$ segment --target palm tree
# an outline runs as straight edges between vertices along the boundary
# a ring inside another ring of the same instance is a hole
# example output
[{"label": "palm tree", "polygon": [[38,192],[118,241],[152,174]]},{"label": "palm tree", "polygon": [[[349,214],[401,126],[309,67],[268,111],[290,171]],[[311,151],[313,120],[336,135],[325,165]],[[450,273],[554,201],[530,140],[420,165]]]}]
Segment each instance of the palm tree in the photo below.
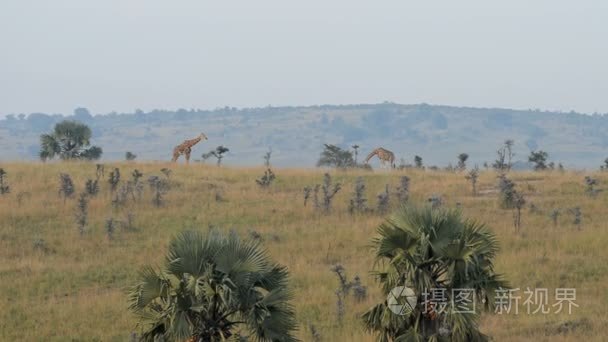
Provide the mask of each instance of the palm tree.
[{"label": "palm tree", "polygon": [[448,305],[441,311],[425,305],[437,298],[428,295],[432,289],[441,289],[447,296],[448,303],[454,303],[463,289],[470,289],[474,301],[487,309],[492,308],[495,290],[507,287],[506,283],[494,271],[493,260],[498,250],[497,241],[493,233],[482,225],[470,220],[462,219],[459,210],[440,209],[403,207],[378,228],[379,236],[372,241],[377,261],[374,274],[382,285],[383,293],[388,296],[397,286],[405,286],[413,290],[416,304],[403,315],[392,313],[388,299],[376,305],[363,314],[363,319],[366,330],[377,334],[379,341],[486,341],[487,337],[478,331],[477,321],[480,310],[459,310],[455,305]]},{"label": "palm tree", "polygon": [[55,125],[53,133],[47,134],[42,134],[40,138],[41,144],[40,158],[44,161],[48,159],[52,159],[57,156],[64,160],[73,159],[95,160],[100,158],[102,154],[102,148],[95,146],[90,146],[90,139],[92,134],[91,130],[87,125],[74,121],[65,120]]},{"label": "palm tree", "polygon": [[265,250],[256,241],[242,241],[234,234],[226,236],[214,230],[205,236],[199,232],[188,231],[176,236],[170,243],[163,270],[158,271],[148,266],[139,273],[139,281],[130,292],[130,309],[140,317],[140,324],[144,330],[141,341],[156,341],[160,338],[169,341],[214,341],[237,340],[248,335],[258,341],[296,341],[292,334],[296,327],[293,309],[289,302],[292,296],[287,287],[288,273],[286,268],[271,262]]}]

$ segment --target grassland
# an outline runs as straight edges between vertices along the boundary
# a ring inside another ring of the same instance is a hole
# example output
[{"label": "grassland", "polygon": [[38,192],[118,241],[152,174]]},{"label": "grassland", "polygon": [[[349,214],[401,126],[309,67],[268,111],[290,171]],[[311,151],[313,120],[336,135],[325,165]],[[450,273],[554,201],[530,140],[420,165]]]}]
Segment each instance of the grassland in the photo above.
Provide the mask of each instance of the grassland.
[{"label": "grassland", "polygon": [[[302,341],[311,341],[309,326],[314,325],[325,341],[372,341],[373,337],[362,331],[357,315],[383,298],[369,273],[373,264],[369,243],[383,217],[375,215],[349,215],[347,205],[357,176],[364,176],[368,189],[367,196],[372,206],[387,182],[394,190],[402,174],[411,177],[411,203],[422,203],[432,194],[441,194],[447,206],[459,204],[465,216],[484,222],[498,235],[502,249],[497,260],[497,270],[505,276],[515,288],[548,288],[551,294],[558,287],[576,287],[578,308],[571,314],[527,315],[522,305],[519,315],[483,315],[480,328],[498,341],[535,341],[606,340],[608,315],[608,210],[608,192],[601,192],[595,199],[584,194],[584,173],[511,173],[511,177],[540,212],[523,211],[523,226],[520,235],[513,232],[512,211],[499,208],[496,190],[496,174],[491,171],[482,172],[479,182],[480,195],[472,197],[470,186],[463,174],[414,170],[372,173],[363,171],[332,172],[333,179],[343,184],[343,189],[336,196],[332,215],[319,215],[303,205],[302,188],[322,181],[323,170],[277,169],[277,181],[266,191],[260,190],[254,180],[263,174],[262,168],[219,168],[201,165],[181,166],[156,163],[129,163],[106,165],[106,176],[111,167],[120,167],[124,180],[136,168],[146,176],[159,175],[162,167],[172,168],[171,189],[162,208],[153,207],[147,186],[142,200],[118,209],[112,206],[108,183],[104,179],[100,194],[91,200],[86,234],[80,235],[74,221],[77,195],[65,202],[58,195],[59,172],[70,173],[76,185],[77,193],[83,190],[86,178],[95,178],[95,165],[80,163],[7,163],[0,166],[7,170],[11,193],[0,198],[0,341],[125,341],[135,329],[136,319],[128,312],[125,292],[141,266],[162,264],[166,244],[173,234],[185,229],[233,229],[245,237],[252,230],[260,233],[272,257],[289,268]],[[343,264],[350,278],[359,274],[369,290],[368,300],[358,303],[349,298],[346,303],[346,316],[341,326],[336,319],[336,298],[337,278],[329,270],[336,263]],[[107,218],[123,220],[128,211],[134,214],[135,231],[117,230],[113,240],[108,240],[104,227]],[[564,209],[555,228],[547,215],[552,208],[571,208],[579,205],[584,213],[580,230],[572,224],[572,216]],[[595,174],[603,187],[608,183],[607,175]],[[44,248],[34,248],[34,241],[44,240]],[[215,200],[218,192],[224,201]]]}]

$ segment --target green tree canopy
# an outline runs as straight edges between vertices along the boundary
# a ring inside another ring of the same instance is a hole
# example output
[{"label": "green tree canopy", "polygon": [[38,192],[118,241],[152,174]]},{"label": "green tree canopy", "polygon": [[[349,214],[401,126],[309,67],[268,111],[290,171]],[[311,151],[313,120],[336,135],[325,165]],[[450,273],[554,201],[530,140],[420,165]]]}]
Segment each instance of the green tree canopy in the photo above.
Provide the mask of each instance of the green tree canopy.
[{"label": "green tree canopy", "polygon": [[286,268],[272,262],[257,241],[242,241],[234,234],[226,236],[214,230],[206,236],[198,232],[187,231],[177,236],[170,243],[164,266],[160,271],[147,266],[140,272],[139,280],[130,293],[130,308],[140,317],[144,341],[157,341],[159,337],[167,341],[222,341],[249,337],[256,341],[296,341],[292,334],[296,327],[294,312],[289,302],[292,296],[287,286],[288,273]]},{"label": "green tree canopy", "polygon": [[100,158],[103,152],[101,148],[96,146],[90,146],[91,130],[87,125],[75,121],[65,120],[56,124],[52,133],[48,134],[42,134],[40,138],[41,144],[40,158],[43,160],[52,159],[57,156],[63,160],[77,159],[92,160],[96,160]]}]

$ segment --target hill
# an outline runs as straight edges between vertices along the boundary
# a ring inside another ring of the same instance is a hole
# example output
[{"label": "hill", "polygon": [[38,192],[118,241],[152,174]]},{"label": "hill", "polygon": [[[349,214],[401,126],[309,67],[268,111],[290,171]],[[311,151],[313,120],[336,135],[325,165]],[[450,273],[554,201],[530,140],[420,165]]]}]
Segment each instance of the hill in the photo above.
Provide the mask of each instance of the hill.
[{"label": "hill", "polygon": [[475,108],[440,106],[423,104],[409,105],[384,103],[365,105],[245,108],[225,108],[213,110],[190,110],[114,113],[93,116],[85,108],[79,108],[71,116],[37,113],[16,117],[11,115],[0,121],[0,160],[36,160],[39,149],[39,134],[50,131],[55,123],[66,118],[82,121],[93,129],[93,142],[104,148],[106,160],[122,160],[127,150],[138,155],[140,160],[170,160],[172,147],[188,138],[196,137],[201,131],[209,135],[209,141],[196,146],[193,153],[193,159],[199,159],[202,154],[220,145],[228,146],[231,151],[224,161],[229,165],[260,165],[264,154],[270,147],[273,151],[273,161],[278,166],[312,167],[317,159],[323,143],[332,143],[347,148],[353,144],[360,144],[362,155],[380,145],[395,152],[397,159],[404,158],[406,163],[412,163],[414,155],[421,155],[427,165],[445,166],[449,163],[455,163],[457,154],[464,152],[470,154],[470,163],[481,164],[494,161],[496,149],[507,139],[515,139],[515,159],[525,161],[530,150],[541,149],[549,152],[551,161],[575,168],[597,168],[608,155],[608,116],[491,108]]},{"label": "hill", "polygon": [[[125,163],[106,165],[98,195],[90,199],[84,233],[80,234],[74,218],[79,192],[83,191],[85,180],[95,178],[95,164],[71,163],[3,163],[11,193],[0,195],[0,293],[0,340],[91,341],[125,341],[136,328],[134,316],[127,309],[126,289],[136,278],[138,269],[147,264],[161,265],[168,240],[178,232],[187,229],[206,231],[213,227],[224,231],[233,230],[241,236],[262,240],[273,259],[289,268],[295,295],[294,303],[300,328],[298,335],[304,341],[311,341],[311,326],[327,341],[373,341],[362,329],[358,316],[373,304],[385,300],[370,274],[374,261],[369,245],[385,215],[373,213],[350,215],[347,208],[357,177],[364,177],[369,207],[376,207],[376,196],[389,183],[391,208],[397,208],[396,198],[392,195],[402,176],[411,177],[409,203],[420,205],[434,194],[441,196],[444,206],[461,208],[464,216],[488,224],[501,243],[495,269],[520,291],[519,314],[482,315],[481,330],[499,341],[602,341],[608,333],[605,323],[606,283],[608,279],[608,233],[606,229],[608,192],[600,192],[596,197],[586,196],[583,174],[575,172],[511,172],[509,176],[529,201],[523,212],[521,233],[514,233],[513,211],[501,209],[498,203],[495,172],[482,170],[478,184],[479,196],[472,196],[470,185],[462,173],[411,170],[375,173],[358,170],[331,173],[333,180],[342,184],[329,215],[316,213],[310,203],[304,207],[302,188],[322,182],[323,174],[321,170],[276,169],[277,181],[266,190],[261,190],[254,180],[263,174],[263,168],[220,168],[201,165],[179,166],[166,163]],[[171,168],[170,188],[159,208],[152,203],[153,194],[146,184],[141,197],[127,197],[124,203],[116,202],[108,183],[108,172],[115,167],[121,170],[123,185],[135,169],[142,171],[144,180],[153,175],[164,177],[161,168]],[[576,288],[577,296],[572,313],[526,313],[524,290],[528,289],[548,289],[548,304],[553,305],[555,288]],[[368,290],[367,298],[359,302],[350,297],[344,301],[345,311],[343,323],[337,321],[336,291],[339,281],[330,268],[341,263],[350,279],[358,274]],[[68,173],[74,181],[76,193],[65,201],[58,196],[59,173]],[[569,208],[580,207],[583,221],[577,227]],[[607,173],[589,174],[598,180],[600,189],[608,184]],[[557,208],[561,211],[555,226],[548,214]],[[114,230],[108,233],[108,219],[114,221]]]}]

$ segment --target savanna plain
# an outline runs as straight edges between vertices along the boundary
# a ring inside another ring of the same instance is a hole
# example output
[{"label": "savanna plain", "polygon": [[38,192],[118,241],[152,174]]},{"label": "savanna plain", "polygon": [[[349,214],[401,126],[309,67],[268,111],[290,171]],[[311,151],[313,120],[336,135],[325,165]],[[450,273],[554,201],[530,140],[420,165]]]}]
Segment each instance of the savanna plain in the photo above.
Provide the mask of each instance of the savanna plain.
[{"label": "savanna plain", "polygon": [[[387,214],[350,214],[347,208],[358,176],[364,178],[369,207],[373,207],[387,183],[391,192],[397,187],[401,176],[410,177],[410,205],[428,205],[428,197],[440,194],[444,207],[459,207],[464,217],[484,223],[497,235],[501,249],[496,260],[496,270],[516,289],[547,288],[551,297],[556,288],[576,288],[576,304],[571,313],[528,314],[520,303],[519,314],[481,314],[480,329],[497,341],[605,341],[608,334],[608,210],[608,191],[600,191],[594,197],[586,194],[584,177],[589,175],[598,180],[600,189],[608,184],[608,172],[587,173],[579,171],[512,172],[508,174],[526,198],[519,232],[513,226],[513,211],[499,206],[496,171],[481,170],[475,197],[465,173],[413,169],[388,171],[300,169],[274,169],[277,179],[267,188],[262,188],[254,181],[264,174],[265,168],[235,168],[196,164],[187,165],[125,162],[105,165],[105,175],[100,178],[100,193],[89,201],[87,222],[81,234],[76,221],[78,194],[84,190],[86,179],[96,179],[96,164],[78,162],[40,163],[2,163],[11,192],[0,197],[0,341],[128,341],[133,332],[138,333],[136,317],[128,310],[127,293],[142,266],[163,264],[167,244],[174,235],[185,230],[232,230],[245,238],[261,239],[273,260],[288,267],[299,328],[297,335],[302,341],[312,341],[311,328],[324,341],[374,341],[374,336],[363,331],[360,316],[366,309],[385,299],[370,272],[375,264],[370,243]],[[161,206],[154,205],[152,192],[146,185],[140,198],[129,199],[121,205],[114,205],[107,174],[118,167],[124,180],[136,169],[143,173],[143,180],[153,175],[166,178],[161,169],[168,168],[170,188],[163,196]],[[310,202],[304,207],[303,188],[321,183],[326,171],[343,187],[334,197],[330,214],[317,213]],[[344,319],[337,319],[336,291],[340,282],[331,269],[336,264],[342,265],[349,279],[359,275],[368,295],[362,302],[347,296],[344,304]],[[59,195],[60,173],[70,174],[75,187],[75,194],[65,199]],[[582,214],[580,224],[575,224],[571,208],[579,207]],[[555,225],[549,214],[558,207],[561,213]],[[107,223],[112,218],[116,229],[108,234]],[[391,195],[391,209],[397,209],[397,200]]]}]

